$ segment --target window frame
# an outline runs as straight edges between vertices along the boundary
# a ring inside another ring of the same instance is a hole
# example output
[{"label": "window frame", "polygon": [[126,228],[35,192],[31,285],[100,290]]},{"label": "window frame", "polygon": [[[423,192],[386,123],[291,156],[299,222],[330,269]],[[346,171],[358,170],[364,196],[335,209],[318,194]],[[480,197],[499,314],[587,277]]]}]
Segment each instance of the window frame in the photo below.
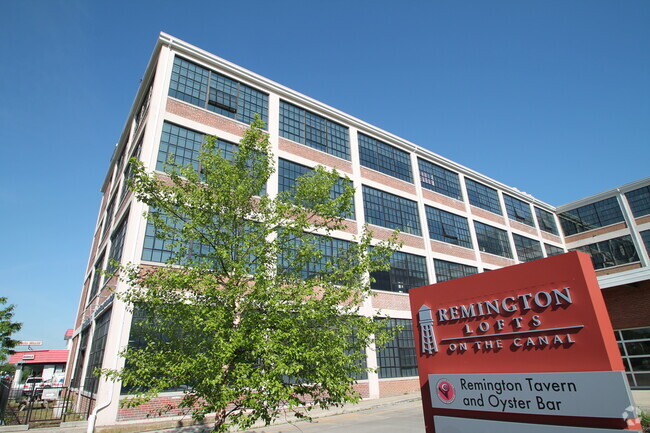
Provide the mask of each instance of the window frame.
[{"label": "window frame", "polygon": [[468,200],[471,205],[499,215],[503,215],[503,212],[499,198],[499,191],[470,178],[465,178],[465,185],[467,190]]},{"label": "window frame", "polygon": [[[422,229],[417,202],[412,200],[389,193],[366,185],[362,185],[362,190],[365,222],[387,228],[393,230],[398,229],[405,233],[407,233],[417,236],[422,236]],[[392,204],[392,207],[387,206],[388,203]]]},{"label": "window frame", "polygon": [[368,135],[358,132],[358,146],[360,165],[365,167],[413,184],[413,171],[410,153]]}]

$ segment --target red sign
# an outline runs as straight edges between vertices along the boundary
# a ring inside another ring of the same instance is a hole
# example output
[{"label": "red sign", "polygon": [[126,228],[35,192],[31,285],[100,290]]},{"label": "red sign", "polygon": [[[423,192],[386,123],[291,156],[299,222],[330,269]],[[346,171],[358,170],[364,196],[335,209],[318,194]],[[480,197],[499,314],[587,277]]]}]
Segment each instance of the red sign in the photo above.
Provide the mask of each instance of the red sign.
[{"label": "red sign", "polygon": [[[546,424],[619,428],[627,428],[626,420],[581,415],[580,410],[560,400],[547,400],[548,393],[575,399],[584,387],[566,379],[568,372],[608,372],[624,370],[607,311],[589,256],[583,253],[573,252],[415,289],[409,292],[418,359],[418,364],[427,432],[434,432],[433,416],[454,416]],[[564,373],[562,381],[552,380],[551,375],[541,376],[512,375],[512,381],[504,379],[508,373]],[[504,395],[512,395],[511,401],[504,399]],[[464,374],[473,376],[465,379]]]}]

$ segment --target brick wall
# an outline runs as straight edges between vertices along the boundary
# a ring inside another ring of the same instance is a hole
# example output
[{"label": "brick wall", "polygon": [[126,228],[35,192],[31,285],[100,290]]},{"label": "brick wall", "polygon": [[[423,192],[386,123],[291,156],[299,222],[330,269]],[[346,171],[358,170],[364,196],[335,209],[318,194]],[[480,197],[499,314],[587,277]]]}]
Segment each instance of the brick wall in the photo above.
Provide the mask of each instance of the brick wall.
[{"label": "brick wall", "polygon": [[416,191],[415,186],[411,183],[402,180],[368,168],[361,166],[361,174],[364,179],[372,180],[386,186],[415,195]]},{"label": "brick wall", "polygon": [[360,394],[362,398],[368,398],[369,396],[369,384],[366,382],[361,382],[363,383],[358,383],[353,386],[354,390]]},{"label": "brick wall", "polygon": [[322,165],[334,168],[343,173],[351,177],[352,170],[352,166],[351,162],[345,160],[315,149],[305,145],[300,144],[281,137],[279,139],[279,149],[283,151],[303,157]]},{"label": "brick wall", "polygon": [[640,225],[646,223],[650,223],[650,215],[646,215],[635,219],[635,223],[638,225]]},{"label": "brick wall", "polygon": [[[423,188],[422,191],[423,198],[425,199],[425,203],[433,206],[438,208],[437,204],[443,204],[449,207],[456,209],[460,211],[465,211],[465,203],[463,202],[433,191]],[[433,203],[426,203],[426,201],[430,201]]]},{"label": "brick wall", "polygon": [[505,221],[504,217],[493,213],[478,207],[470,205],[471,212],[472,214],[493,222],[501,224],[501,225],[505,225]]},{"label": "brick wall", "polygon": [[514,260],[498,256],[492,254],[480,252],[481,259],[484,263],[489,264],[496,266],[503,267],[512,265],[516,264]]},{"label": "brick wall", "polygon": [[634,285],[620,286],[603,290],[602,292],[612,324],[614,329],[620,329],[642,327],[646,327],[650,326],[650,289],[650,281],[645,281]]},{"label": "brick wall", "polygon": [[628,271],[635,269],[641,268],[641,263],[632,263],[630,264],[622,265],[596,270],[597,276],[601,276]]},{"label": "brick wall", "polygon": [[562,242],[561,237],[553,234],[542,231],[541,232],[542,238],[546,240],[561,244]]},{"label": "brick wall", "polygon": [[[430,242],[432,252],[437,253],[448,255],[452,256],[471,260],[475,260],[476,258],[475,250],[462,247],[438,241],[432,239]],[[443,260],[449,260],[446,256]]]},{"label": "brick wall", "polygon": [[181,394],[173,396],[164,396],[155,398],[137,407],[121,407],[118,409],[117,422],[136,420],[177,416],[186,414],[190,412],[187,408],[177,408],[182,398]]},{"label": "brick wall", "polygon": [[413,379],[391,380],[380,380],[379,384],[380,394],[381,397],[395,396],[410,393],[416,392],[420,390],[419,379],[414,377]]},{"label": "brick wall", "polygon": [[374,296],[372,298],[372,308],[386,309],[399,310],[410,311],[409,299],[407,294],[394,293],[386,292],[374,292]]},{"label": "brick wall", "polygon": [[510,222],[511,227],[520,231],[527,233],[531,235],[537,236],[537,230],[533,227],[530,226],[511,219]]},{"label": "brick wall", "polygon": [[581,240],[588,239],[600,235],[605,234],[626,228],[627,226],[625,222],[621,222],[616,224],[615,224],[598,229],[576,234],[575,235],[567,236],[565,238],[567,244]]},{"label": "brick wall", "polygon": [[189,104],[168,98],[166,107],[166,111],[190,120],[240,136],[243,136],[244,132],[248,126],[241,123],[227,118]]}]

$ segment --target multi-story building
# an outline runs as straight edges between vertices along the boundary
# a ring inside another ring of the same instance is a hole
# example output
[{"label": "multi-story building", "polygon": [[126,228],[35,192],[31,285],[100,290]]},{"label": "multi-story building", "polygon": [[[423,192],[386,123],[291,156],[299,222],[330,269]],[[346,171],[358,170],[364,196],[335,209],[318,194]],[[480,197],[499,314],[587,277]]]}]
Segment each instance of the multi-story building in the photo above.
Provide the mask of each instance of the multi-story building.
[{"label": "multi-story building", "polygon": [[629,383],[632,389],[650,389],[650,177],[558,207],[557,211],[565,238],[565,246],[570,250],[582,251],[590,254],[609,313],[626,369]]},{"label": "multi-story building", "polygon": [[[335,168],[352,180],[356,192],[347,230],[334,233],[334,238],[348,241],[361,232],[363,223],[369,223],[376,239],[385,239],[398,229],[404,247],[392,257],[390,271],[375,274],[374,295],[363,307],[364,314],[391,317],[391,324],[404,326],[401,332],[387,347],[376,352],[367,350],[367,366],[381,368],[360,379],[356,388],[366,399],[415,391],[419,388],[407,293],[408,289],[562,253],[568,248],[588,247],[591,252],[611,248],[600,263],[600,255],[592,253],[595,263],[608,267],[602,273],[619,270],[637,275],[640,279],[603,275],[613,315],[619,338],[627,340],[638,337],[626,351],[634,387],[650,386],[643,371],[649,367],[635,358],[639,353],[650,354],[648,338],[650,318],[621,308],[622,300],[633,295],[636,304],[629,310],[638,310],[642,302],[648,305],[647,285],[639,283],[648,272],[647,250],[650,216],[640,216],[648,211],[648,179],[639,185],[640,193],[633,187],[604,194],[620,206],[621,219],[605,218],[595,231],[582,213],[582,203],[563,206],[559,212],[565,231],[572,224],[578,228],[564,239],[555,207],[407,141],[166,34],[160,35],[112,158],[102,190],[103,195],[80,301],[68,374],[71,387],[96,398],[97,426],[142,422],[155,410],[178,400],[179,393],[167,393],[139,408],[122,408],[119,401],[128,393],[117,383],[93,376],[96,367],[119,368],[124,363],[117,353],[128,344],[132,316],[112,293],[125,283],[102,277],[101,268],[111,270],[111,261],[158,266],[170,256],[169,246],[156,237],[151,225],[142,216],[145,206],[133,199],[124,182],[129,176],[128,160],[135,155],[150,170],[160,170],[170,154],[177,163],[195,163],[205,135],[218,136],[222,147],[234,146],[257,112],[266,123],[278,169],[267,185],[268,195],[288,188],[298,176],[319,165]],[[645,211],[635,214],[631,196],[638,203],[645,201]]]}]

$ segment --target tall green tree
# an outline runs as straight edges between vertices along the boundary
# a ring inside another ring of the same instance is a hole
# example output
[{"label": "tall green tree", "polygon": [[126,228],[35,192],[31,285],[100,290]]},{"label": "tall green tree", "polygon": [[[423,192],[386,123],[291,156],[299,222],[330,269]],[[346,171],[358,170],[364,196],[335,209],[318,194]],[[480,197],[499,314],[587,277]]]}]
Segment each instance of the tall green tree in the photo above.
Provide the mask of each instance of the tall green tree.
[{"label": "tall green tree", "polygon": [[19,341],[12,338],[12,335],[19,331],[22,327],[22,323],[14,322],[13,319],[15,306],[12,304],[5,306],[8,301],[6,297],[0,297],[0,362],[4,361],[8,355],[14,353],[13,349],[18,345]]},{"label": "tall green tree", "polygon": [[295,187],[272,198],[263,192],[274,168],[268,137],[259,118],[255,121],[229,157],[212,137],[207,140],[201,152],[198,165],[181,167],[168,160],[167,175],[149,173],[135,162],[131,187],[139,200],[149,205],[148,220],[154,224],[156,235],[174,250],[167,266],[143,269],[129,265],[118,271],[131,289],[117,295],[135,310],[130,345],[122,354],[126,360],[124,369],[103,373],[122,382],[135,396],[126,403],[138,405],[167,389],[184,389],[182,402],[198,420],[215,413],[215,432],[226,432],[232,424],[246,429],[258,420],[268,423],[291,412],[305,417],[309,408],[339,405],[360,399],[352,386],[365,370],[365,349],[372,344],[381,345],[389,336],[380,323],[359,313],[359,308],[370,295],[369,272],[388,268],[391,251],[399,246],[394,239],[371,246],[372,234],[366,229],[350,243],[329,238],[333,230],[346,230],[355,190],[335,171],[319,167],[297,180]]}]

